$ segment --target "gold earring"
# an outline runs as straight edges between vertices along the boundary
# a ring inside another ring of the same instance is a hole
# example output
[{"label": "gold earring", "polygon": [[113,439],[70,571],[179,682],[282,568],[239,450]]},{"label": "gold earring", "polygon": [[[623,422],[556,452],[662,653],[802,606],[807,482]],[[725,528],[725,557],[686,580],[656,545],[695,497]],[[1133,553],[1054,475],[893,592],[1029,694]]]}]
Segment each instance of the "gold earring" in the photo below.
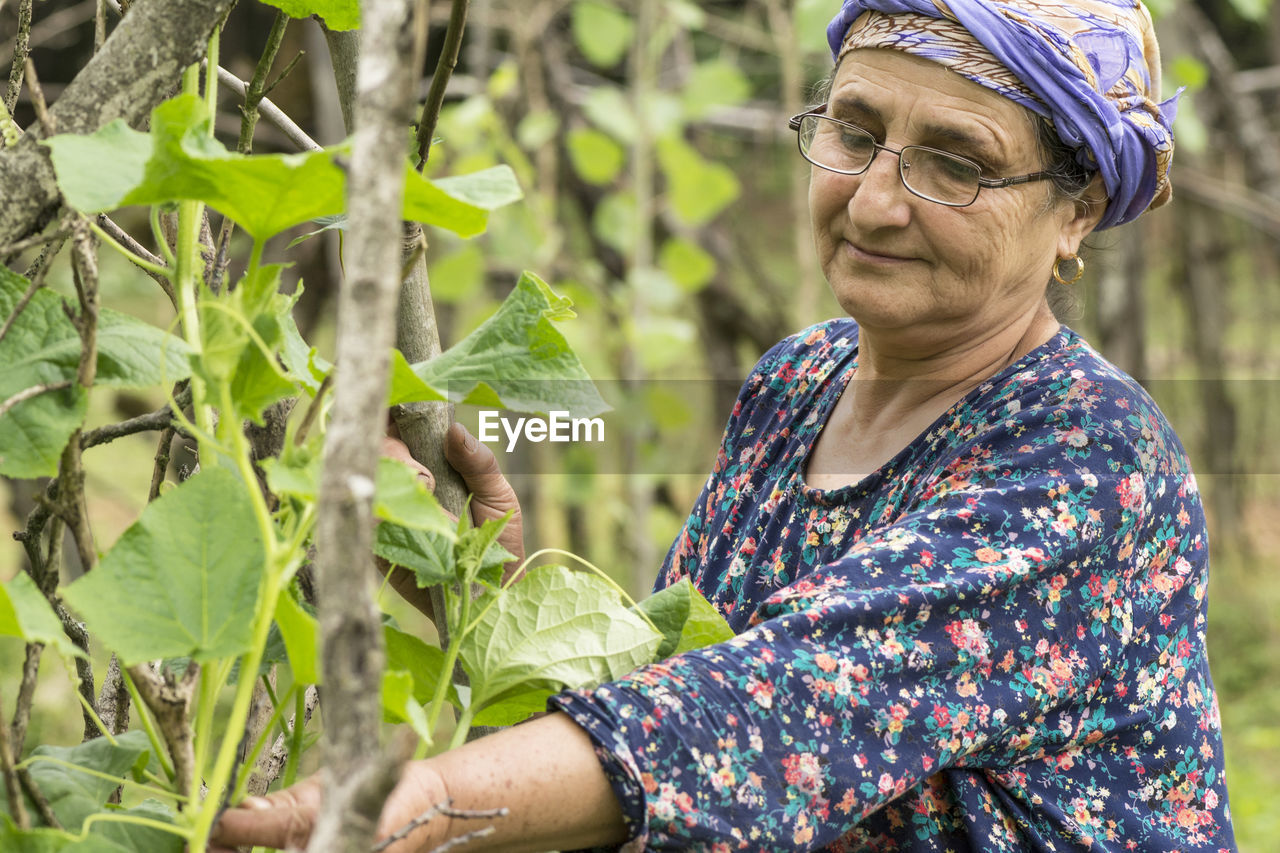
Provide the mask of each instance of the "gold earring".
[{"label": "gold earring", "polygon": [[[1083,276],[1085,263],[1076,253],[1069,257],[1056,259],[1052,271],[1053,279],[1062,285],[1067,286],[1073,285]],[[1065,261],[1069,261],[1074,263],[1075,267],[1075,272],[1069,280],[1065,279],[1060,270],[1060,265]]]}]

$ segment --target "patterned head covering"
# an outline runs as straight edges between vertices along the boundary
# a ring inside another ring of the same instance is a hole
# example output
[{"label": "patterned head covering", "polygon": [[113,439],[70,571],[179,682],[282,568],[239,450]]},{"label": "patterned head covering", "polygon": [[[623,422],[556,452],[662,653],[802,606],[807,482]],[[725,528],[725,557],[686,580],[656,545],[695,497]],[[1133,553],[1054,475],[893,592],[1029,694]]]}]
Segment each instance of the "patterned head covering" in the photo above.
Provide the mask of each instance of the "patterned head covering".
[{"label": "patterned head covering", "polygon": [[1101,174],[1110,201],[1098,229],[1129,222],[1146,210],[1164,204],[1170,197],[1169,171],[1173,152],[1172,124],[1178,95],[1159,103],[1160,59],[1150,16],[1138,0],[849,0],[827,27],[828,40],[837,63],[850,50],[867,47],[893,48],[933,60],[1051,120],[1062,142],[1075,149],[1080,165]]}]

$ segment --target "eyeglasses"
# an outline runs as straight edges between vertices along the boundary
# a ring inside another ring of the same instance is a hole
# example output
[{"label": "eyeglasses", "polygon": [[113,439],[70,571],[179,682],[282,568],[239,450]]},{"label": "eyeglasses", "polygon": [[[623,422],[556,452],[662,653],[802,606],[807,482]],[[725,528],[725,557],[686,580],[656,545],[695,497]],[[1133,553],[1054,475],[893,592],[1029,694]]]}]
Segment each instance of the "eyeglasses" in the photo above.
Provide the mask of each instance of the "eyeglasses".
[{"label": "eyeglasses", "polygon": [[839,174],[858,175],[866,171],[880,150],[899,156],[899,174],[905,188],[918,197],[951,207],[965,207],[974,203],[981,188],[1000,188],[1051,178],[1051,173],[1042,171],[1014,177],[995,179],[982,177],[980,165],[966,158],[924,146],[910,145],[898,150],[879,144],[871,133],[859,127],[821,114],[823,108],[795,116],[789,120],[789,127],[797,132],[800,153],[812,164]]}]

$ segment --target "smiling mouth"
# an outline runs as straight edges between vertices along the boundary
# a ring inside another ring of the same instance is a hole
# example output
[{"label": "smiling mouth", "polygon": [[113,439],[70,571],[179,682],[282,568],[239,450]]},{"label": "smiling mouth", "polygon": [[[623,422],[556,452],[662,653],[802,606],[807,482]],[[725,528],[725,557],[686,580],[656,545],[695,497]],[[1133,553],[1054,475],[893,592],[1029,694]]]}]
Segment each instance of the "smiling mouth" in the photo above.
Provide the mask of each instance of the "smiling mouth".
[{"label": "smiling mouth", "polygon": [[898,263],[913,260],[909,257],[895,254],[879,249],[866,248],[846,239],[843,242],[846,248],[846,252],[856,260],[872,263]]}]

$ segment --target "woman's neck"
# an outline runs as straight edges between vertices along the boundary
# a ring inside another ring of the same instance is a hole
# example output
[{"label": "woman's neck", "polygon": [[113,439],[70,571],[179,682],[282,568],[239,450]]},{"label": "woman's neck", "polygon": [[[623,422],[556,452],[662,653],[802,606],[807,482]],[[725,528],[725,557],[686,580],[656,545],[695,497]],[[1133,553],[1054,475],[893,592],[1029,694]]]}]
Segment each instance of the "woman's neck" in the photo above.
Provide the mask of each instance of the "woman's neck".
[{"label": "woman's neck", "polygon": [[873,329],[860,329],[858,345],[858,367],[845,393],[851,395],[849,411],[858,427],[873,430],[915,419],[909,416],[926,411],[943,412],[979,384],[1052,338],[1060,327],[1047,305],[1043,304],[1027,316],[981,335],[961,335],[951,341],[922,346],[919,340],[905,341],[896,332],[880,333]]}]

